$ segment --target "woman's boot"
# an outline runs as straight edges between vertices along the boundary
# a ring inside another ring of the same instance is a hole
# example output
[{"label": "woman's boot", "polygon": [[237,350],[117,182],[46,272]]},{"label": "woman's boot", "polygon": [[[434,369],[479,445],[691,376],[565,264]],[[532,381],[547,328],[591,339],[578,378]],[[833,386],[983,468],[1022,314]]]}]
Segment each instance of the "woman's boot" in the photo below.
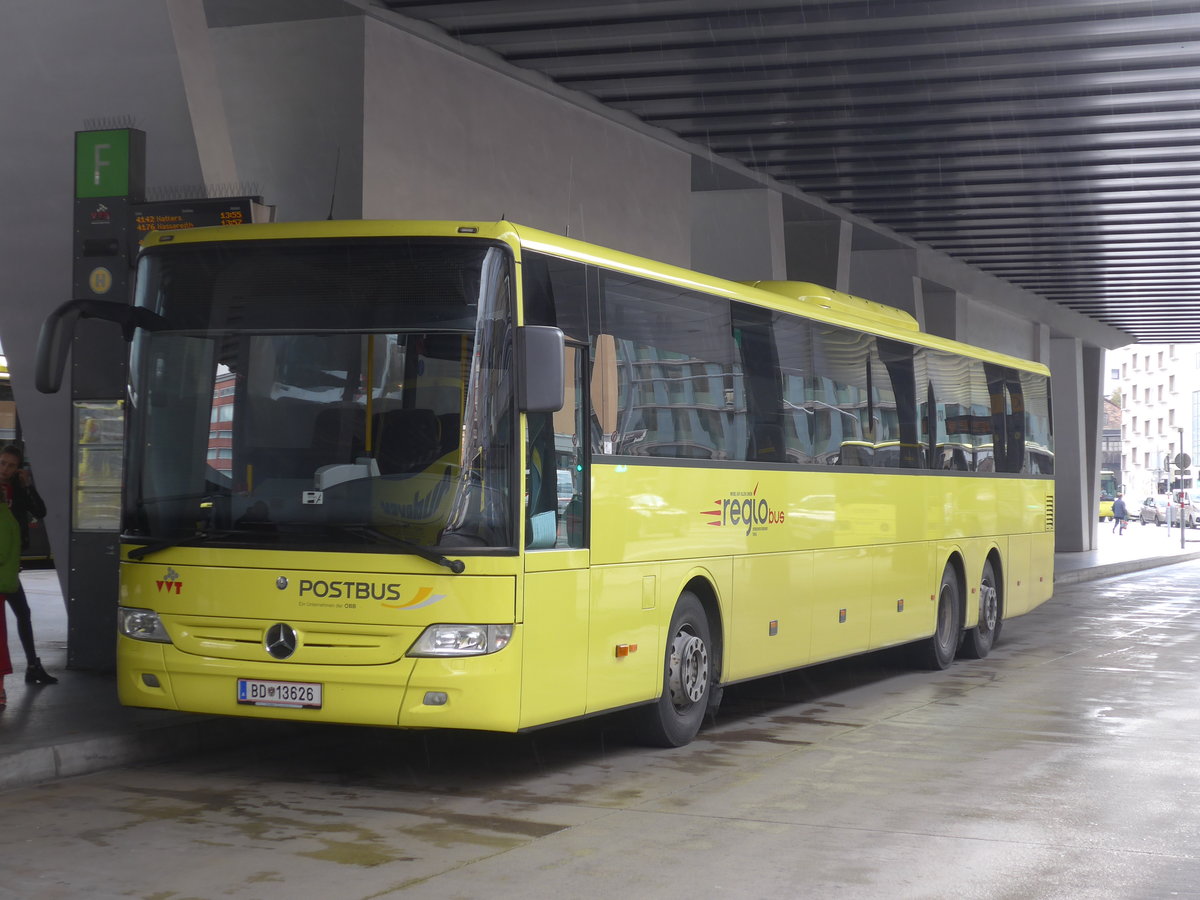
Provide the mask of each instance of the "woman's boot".
[{"label": "woman's boot", "polygon": [[47,673],[43,667],[39,659],[35,659],[32,664],[27,666],[25,674],[25,682],[28,684],[47,685],[58,684],[58,679]]}]

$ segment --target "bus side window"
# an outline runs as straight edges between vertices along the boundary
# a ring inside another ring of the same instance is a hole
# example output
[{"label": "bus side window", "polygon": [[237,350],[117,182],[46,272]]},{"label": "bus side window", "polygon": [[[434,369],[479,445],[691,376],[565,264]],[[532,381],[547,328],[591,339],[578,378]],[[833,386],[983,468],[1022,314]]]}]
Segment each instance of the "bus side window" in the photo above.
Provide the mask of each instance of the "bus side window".
[{"label": "bus side window", "polygon": [[563,408],[555,414],[556,507],[560,524],[555,547],[579,548],[586,545],[585,514],[589,474],[588,467],[588,449],[583,430],[587,420],[584,391],[587,348],[569,344],[566,348],[566,388]]},{"label": "bus side window", "polygon": [[523,257],[524,323],[557,326],[567,338],[565,353],[566,374],[563,407],[553,414],[533,414],[528,417],[526,548],[539,549],[581,547],[585,545],[584,493],[588,478],[586,446],[582,436],[584,417],[583,367],[587,357],[589,279],[594,280],[587,267],[574,261],[528,252]]},{"label": "bus side window", "polygon": [[772,319],[777,315],[769,310],[763,310],[735,302],[732,306],[732,323],[735,344],[739,354],[745,390],[749,445],[745,459],[768,462],[783,462],[787,460],[784,432],[784,416],[781,402],[782,388],[780,380],[779,365],[772,334]]}]

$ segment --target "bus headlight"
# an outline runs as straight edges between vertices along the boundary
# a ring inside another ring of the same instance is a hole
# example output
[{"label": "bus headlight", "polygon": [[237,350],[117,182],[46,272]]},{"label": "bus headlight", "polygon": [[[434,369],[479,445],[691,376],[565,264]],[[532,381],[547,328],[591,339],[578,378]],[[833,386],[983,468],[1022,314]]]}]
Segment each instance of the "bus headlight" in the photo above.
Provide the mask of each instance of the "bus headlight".
[{"label": "bus headlight", "polygon": [[118,624],[120,634],[138,640],[168,643],[172,642],[157,614],[152,610],[118,607]]},{"label": "bus headlight", "polygon": [[450,657],[484,655],[502,650],[511,640],[513,629],[512,624],[496,625],[439,624],[428,626],[407,653],[411,657]]}]

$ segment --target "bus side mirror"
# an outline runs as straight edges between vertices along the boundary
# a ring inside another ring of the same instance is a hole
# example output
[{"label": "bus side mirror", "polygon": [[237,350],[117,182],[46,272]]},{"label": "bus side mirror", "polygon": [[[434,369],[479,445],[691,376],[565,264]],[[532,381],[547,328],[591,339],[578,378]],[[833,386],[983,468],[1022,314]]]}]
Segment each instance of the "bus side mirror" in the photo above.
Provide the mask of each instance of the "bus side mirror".
[{"label": "bus side mirror", "polygon": [[83,312],[79,301],[68,301],[57,308],[46,318],[41,329],[36,352],[35,385],[38,391],[49,394],[56,393],[60,389],[65,368],[67,355],[75,332],[75,323]]},{"label": "bus side mirror", "polygon": [[555,326],[522,326],[517,334],[518,384],[518,405],[521,411],[529,413],[557,412],[563,407],[565,396],[565,342],[563,332]]},{"label": "bus side mirror", "polygon": [[38,340],[35,373],[35,386],[41,393],[56,393],[61,387],[67,357],[75,332],[76,322],[82,318],[95,318],[111,321],[121,326],[125,340],[130,341],[136,326],[153,330],[162,329],[165,320],[152,311],[117,302],[89,299],[75,299],[61,304],[44,321]]}]

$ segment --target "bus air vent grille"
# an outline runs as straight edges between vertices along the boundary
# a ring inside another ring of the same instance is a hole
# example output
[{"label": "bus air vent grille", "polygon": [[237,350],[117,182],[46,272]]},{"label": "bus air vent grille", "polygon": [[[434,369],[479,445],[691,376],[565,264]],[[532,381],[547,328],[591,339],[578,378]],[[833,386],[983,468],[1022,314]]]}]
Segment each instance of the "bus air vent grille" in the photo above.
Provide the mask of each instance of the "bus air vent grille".
[{"label": "bus air vent grille", "polygon": [[[410,627],[317,623],[292,620],[286,623],[294,629],[299,638],[296,652],[286,662],[322,665],[375,665],[388,664],[400,659],[421,631],[421,627]],[[188,654],[221,659],[276,663],[266,651],[266,632],[277,620],[243,620],[219,622],[209,618],[178,616],[165,623],[177,649]]]},{"label": "bus air vent grille", "polygon": [[1045,501],[1045,531],[1050,532],[1054,531],[1055,523],[1055,500],[1054,496],[1048,496]]}]

